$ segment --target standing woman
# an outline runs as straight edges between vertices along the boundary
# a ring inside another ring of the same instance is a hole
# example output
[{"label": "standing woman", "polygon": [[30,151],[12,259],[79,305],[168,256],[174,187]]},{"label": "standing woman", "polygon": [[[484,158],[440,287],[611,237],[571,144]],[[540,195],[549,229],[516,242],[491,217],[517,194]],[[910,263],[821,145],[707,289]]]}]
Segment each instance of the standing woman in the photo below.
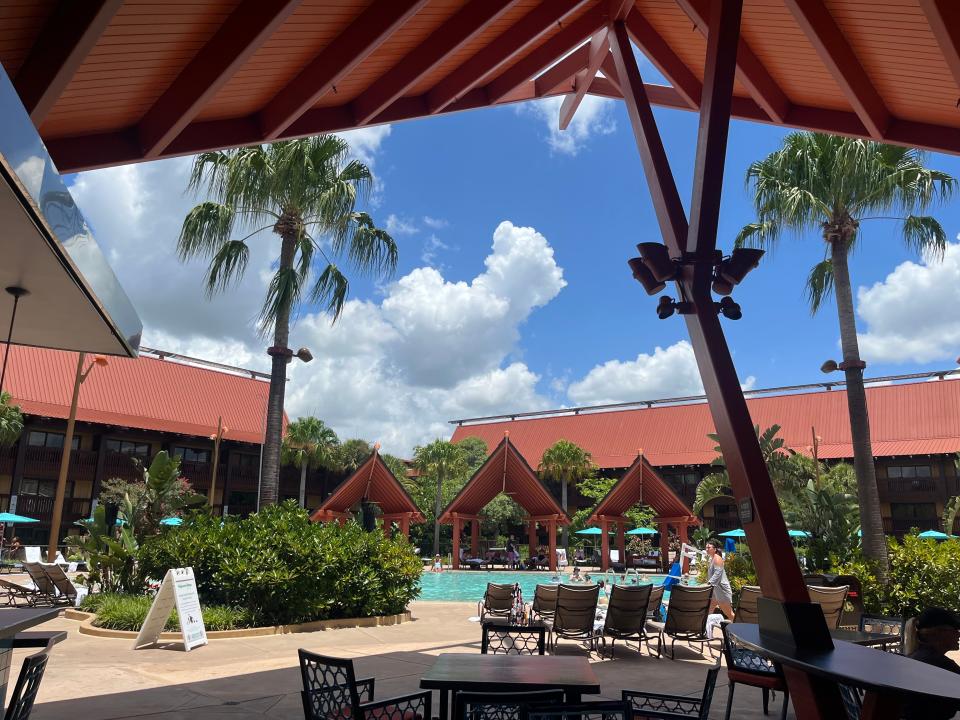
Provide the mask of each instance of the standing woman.
[{"label": "standing woman", "polygon": [[707,581],[713,588],[713,600],[727,619],[732,620],[734,616],[732,605],[732,589],[726,574],[722,552],[717,541],[711,541],[706,544],[706,551],[709,563]]}]

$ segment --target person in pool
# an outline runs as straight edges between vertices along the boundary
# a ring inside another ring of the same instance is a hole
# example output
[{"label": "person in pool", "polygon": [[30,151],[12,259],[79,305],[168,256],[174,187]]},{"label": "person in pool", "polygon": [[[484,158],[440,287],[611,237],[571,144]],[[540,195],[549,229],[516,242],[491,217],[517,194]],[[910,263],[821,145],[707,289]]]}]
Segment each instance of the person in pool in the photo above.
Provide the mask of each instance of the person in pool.
[{"label": "person in pool", "polygon": [[582,580],[579,567],[575,567],[572,573],[570,578],[571,582],[579,582]]},{"label": "person in pool", "polygon": [[438,553],[434,558],[434,562],[431,571],[437,573],[439,573],[443,571],[441,557]]}]

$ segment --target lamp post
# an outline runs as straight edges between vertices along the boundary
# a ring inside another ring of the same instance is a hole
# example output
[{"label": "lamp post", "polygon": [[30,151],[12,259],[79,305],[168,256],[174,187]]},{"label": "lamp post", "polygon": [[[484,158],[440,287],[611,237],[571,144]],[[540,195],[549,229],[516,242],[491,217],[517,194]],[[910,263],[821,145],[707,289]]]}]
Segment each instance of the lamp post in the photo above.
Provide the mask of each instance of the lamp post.
[{"label": "lamp post", "polygon": [[8,333],[2,366],[2,370],[0,370],[0,394],[3,391],[5,376],[10,353],[13,332],[19,300],[22,297],[30,293],[26,289],[16,286],[9,286],[4,289],[13,299],[13,304]]},{"label": "lamp post", "polygon": [[83,367],[87,353],[79,352],[72,398],[61,460],[51,522],[48,551],[48,562],[55,563],[60,530],[60,526],[68,472],[72,451],[72,445],[80,387],[95,366],[107,366],[107,359],[101,355],[96,355],[85,371]]},{"label": "lamp post", "polygon": [[[211,481],[208,493],[208,504],[213,508],[215,497],[215,489],[219,457],[220,444],[223,436],[228,429],[222,425],[222,416],[218,416],[217,432],[209,437],[214,441],[213,462],[211,474]],[[223,510],[220,511],[223,515]]]}]

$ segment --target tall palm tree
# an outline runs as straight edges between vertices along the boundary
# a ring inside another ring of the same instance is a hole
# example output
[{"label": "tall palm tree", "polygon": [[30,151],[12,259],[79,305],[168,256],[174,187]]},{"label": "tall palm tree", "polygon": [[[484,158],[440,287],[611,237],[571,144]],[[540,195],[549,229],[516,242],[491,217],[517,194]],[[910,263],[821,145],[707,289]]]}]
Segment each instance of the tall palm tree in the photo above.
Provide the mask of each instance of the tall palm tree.
[{"label": "tall palm tree", "polygon": [[281,447],[281,463],[292,464],[301,470],[299,493],[299,505],[305,507],[306,478],[308,469],[331,465],[339,442],[336,433],[321,420],[310,415],[289,423]]},{"label": "tall palm tree", "polygon": [[[544,451],[539,468],[542,475],[560,483],[561,489],[561,504],[565,513],[569,516],[568,497],[568,486],[570,482],[575,482],[591,476],[595,469],[591,454],[574,443],[566,440],[560,440]],[[564,525],[562,529],[561,543],[564,548],[568,548],[568,526]]]},{"label": "tall palm tree", "polygon": [[271,231],[279,240],[279,253],[259,318],[259,330],[264,337],[273,331],[273,346],[268,350],[272,363],[263,455],[260,505],[275,504],[277,496],[286,368],[292,357],[288,344],[291,320],[303,300],[323,306],[336,322],[348,294],[349,281],[336,261],[343,260],[359,272],[380,275],[392,274],[397,262],[397,245],[388,233],[376,227],[370,215],[354,210],[358,199],[368,194],[372,178],[369,168],[349,156],[349,145],[337,136],[322,136],[226,151],[202,153],[195,158],[188,189],[206,193],[209,199],[194,207],[184,220],[177,247],[182,262],[197,257],[209,260],[206,288],[209,295],[222,291],[241,279],[248,266],[251,240],[258,236],[265,243],[264,231]]},{"label": "tall palm tree", "polygon": [[433,550],[434,555],[439,554],[440,538],[440,526],[439,519],[443,509],[443,499],[444,483],[449,479],[466,473],[468,469],[465,450],[460,445],[439,439],[427,445],[416,447],[414,451],[414,465],[419,471],[435,481],[436,485]]},{"label": "tall palm tree", "polygon": [[911,249],[941,256],[946,248],[946,234],[936,218],[921,214],[937,201],[947,199],[956,188],[956,180],[946,173],[926,167],[924,154],[918,150],[884,145],[874,142],[813,133],[794,133],[784,139],[782,148],[748,167],[747,184],[753,186],[757,221],[746,225],[737,237],[737,245],[771,248],[784,231],[816,234],[825,242],[824,259],[813,267],[807,279],[806,291],[814,314],[833,292],[836,301],[848,403],[865,556],[877,563],[882,578],[886,576],[888,564],[876,483],[863,378],[863,365],[859,352],[848,257],[861,237],[861,223],[873,220],[891,220],[898,223],[903,242]]},{"label": "tall palm tree", "polygon": [[24,425],[22,412],[19,406],[13,402],[10,393],[4,391],[0,393],[0,448],[4,448],[11,447],[19,438],[23,430]]}]

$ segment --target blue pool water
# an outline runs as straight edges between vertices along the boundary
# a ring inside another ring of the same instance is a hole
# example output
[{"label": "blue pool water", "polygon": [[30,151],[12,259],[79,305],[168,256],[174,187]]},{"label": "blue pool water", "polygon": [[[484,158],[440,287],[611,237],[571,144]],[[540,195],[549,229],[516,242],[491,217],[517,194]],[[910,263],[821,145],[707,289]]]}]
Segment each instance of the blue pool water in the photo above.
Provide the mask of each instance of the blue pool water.
[{"label": "blue pool water", "polygon": [[[482,599],[488,583],[519,583],[525,601],[533,600],[536,584],[549,584],[554,575],[548,572],[485,571],[453,571],[447,570],[441,573],[432,573],[425,570],[420,579],[421,591],[419,600],[450,601],[471,601],[476,602]],[[662,584],[666,575],[645,574],[638,577],[641,583]],[[619,582],[619,577],[612,574],[608,577],[598,573],[591,578],[595,580],[606,579],[606,583]],[[632,575],[627,578],[627,585],[637,576]],[[564,574],[564,579],[569,583],[569,574]]]}]

